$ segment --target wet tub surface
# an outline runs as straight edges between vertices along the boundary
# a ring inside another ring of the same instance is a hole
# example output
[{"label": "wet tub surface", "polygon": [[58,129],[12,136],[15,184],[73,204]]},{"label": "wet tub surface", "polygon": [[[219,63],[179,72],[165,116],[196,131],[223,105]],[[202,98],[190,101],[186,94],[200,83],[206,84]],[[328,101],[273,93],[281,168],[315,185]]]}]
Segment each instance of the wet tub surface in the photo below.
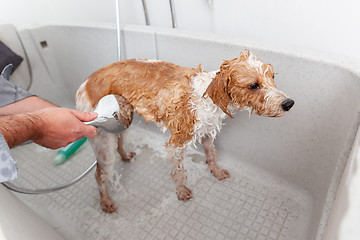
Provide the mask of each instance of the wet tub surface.
[{"label": "wet tub surface", "polygon": [[[225,156],[221,156],[220,166],[230,171],[232,177],[221,182],[211,175],[204,160],[204,155],[200,149],[192,148],[185,162],[189,186],[193,191],[194,199],[186,203],[178,201],[170,175],[171,166],[163,147],[164,137],[137,127],[132,127],[127,134],[127,149],[137,152],[136,158],[129,164],[118,160],[110,186],[110,193],[117,207],[117,212],[110,214],[102,212],[99,202],[99,196],[93,170],[84,180],[73,186],[55,193],[34,196],[17,194],[23,200],[68,239],[280,239],[298,239],[302,231],[306,231],[306,223],[310,206],[307,196],[287,187],[284,183],[266,175],[259,176],[259,171],[242,166]],[[54,166],[51,160],[56,152],[33,144],[24,145],[13,150],[14,158],[25,159],[20,164],[20,178],[14,183],[31,188],[52,186],[70,179],[85,170],[95,159],[90,146],[87,142],[75,156],[60,166]]]}]

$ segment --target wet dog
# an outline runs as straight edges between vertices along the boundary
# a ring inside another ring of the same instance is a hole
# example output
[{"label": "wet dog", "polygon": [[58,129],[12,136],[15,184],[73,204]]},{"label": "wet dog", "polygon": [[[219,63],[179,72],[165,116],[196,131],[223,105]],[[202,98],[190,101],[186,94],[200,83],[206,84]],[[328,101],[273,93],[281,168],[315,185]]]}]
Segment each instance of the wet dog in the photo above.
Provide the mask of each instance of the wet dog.
[{"label": "wet dog", "polygon": [[[152,120],[160,127],[165,128],[171,131],[171,136],[166,145],[171,150],[174,167],[171,174],[176,186],[176,192],[179,200],[187,201],[192,198],[191,190],[186,187],[186,173],[183,162],[186,146],[197,142],[202,143],[205,151],[206,161],[213,175],[220,180],[230,177],[229,171],[218,167],[216,153],[213,142],[216,135],[221,128],[223,120],[228,116],[232,117],[232,111],[244,109],[262,116],[273,117],[280,117],[292,108],[295,102],[277,88],[274,83],[275,73],[271,64],[265,64],[248,50],[242,52],[238,58],[224,61],[217,72],[205,72],[200,68],[186,68],[167,62],[155,60],[135,59],[122,61],[105,66],[94,73],[79,87],[76,97],[77,110],[92,111],[99,100],[105,95],[114,94],[124,97],[140,115],[144,116],[147,122]],[[115,152],[117,148],[123,161],[129,161],[136,155],[132,153],[125,153],[122,146],[122,134],[117,135],[99,130],[97,136],[90,141],[98,162],[95,176],[97,181],[101,198],[102,209],[107,212],[114,212],[116,209],[108,193],[107,186],[108,177],[112,170],[115,160]]]}]

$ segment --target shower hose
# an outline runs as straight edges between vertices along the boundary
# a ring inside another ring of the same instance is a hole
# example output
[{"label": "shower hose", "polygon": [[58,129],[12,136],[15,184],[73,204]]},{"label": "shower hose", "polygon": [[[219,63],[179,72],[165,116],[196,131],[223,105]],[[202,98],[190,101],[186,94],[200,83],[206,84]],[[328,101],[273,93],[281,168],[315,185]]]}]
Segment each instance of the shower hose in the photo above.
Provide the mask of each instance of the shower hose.
[{"label": "shower hose", "polygon": [[41,194],[48,193],[63,189],[72,185],[76,183],[85,177],[95,166],[97,162],[96,160],[89,168],[80,175],[77,177],[66,183],[53,187],[38,189],[29,189],[17,186],[11,183],[7,182],[3,182],[2,184],[7,188],[15,192],[26,194]]}]

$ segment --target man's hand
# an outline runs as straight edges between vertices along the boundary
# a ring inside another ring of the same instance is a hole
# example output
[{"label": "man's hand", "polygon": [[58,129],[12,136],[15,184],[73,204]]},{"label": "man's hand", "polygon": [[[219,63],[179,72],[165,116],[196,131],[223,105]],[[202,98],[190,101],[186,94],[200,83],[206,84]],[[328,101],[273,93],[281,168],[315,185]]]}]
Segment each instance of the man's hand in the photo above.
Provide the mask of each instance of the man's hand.
[{"label": "man's hand", "polygon": [[89,137],[91,138],[96,136],[96,128],[92,126],[85,124],[81,122],[91,121],[97,117],[97,113],[92,113],[84,112],[63,108],[46,108],[36,112],[30,113],[30,115],[35,115],[35,118],[37,118],[40,120],[36,122],[37,132],[31,139],[36,143],[45,147],[53,149],[66,146],[70,143],[75,141],[84,137]]},{"label": "man's hand", "polygon": [[2,133],[10,148],[11,148],[27,140],[32,140],[36,143],[48,148],[55,149],[63,147],[76,140],[86,137],[96,137],[96,128],[82,123],[82,121],[90,121],[96,118],[98,114],[77,111],[65,108],[55,108],[47,108],[34,112],[0,117],[0,130]]}]

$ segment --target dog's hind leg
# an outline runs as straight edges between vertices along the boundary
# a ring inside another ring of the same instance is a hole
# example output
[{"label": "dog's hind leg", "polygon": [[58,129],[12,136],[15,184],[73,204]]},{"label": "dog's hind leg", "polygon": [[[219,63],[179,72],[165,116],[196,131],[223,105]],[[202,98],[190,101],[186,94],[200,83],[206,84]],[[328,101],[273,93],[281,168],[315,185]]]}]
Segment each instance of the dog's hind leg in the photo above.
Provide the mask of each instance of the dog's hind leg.
[{"label": "dog's hind leg", "polygon": [[123,143],[124,133],[120,133],[119,135],[118,133],[118,147],[117,149],[120,155],[122,160],[126,162],[130,162],[136,155],[136,153],[134,152],[126,153],[123,147]]},{"label": "dog's hind leg", "polygon": [[217,164],[217,157],[215,148],[213,142],[214,139],[208,136],[206,136],[202,138],[202,142],[204,149],[206,157],[206,162],[208,165],[212,174],[219,180],[222,180],[226,178],[230,178],[230,175],[228,171],[224,169],[219,168],[219,166]]},{"label": "dog's hind leg", "polygon": [[109,176],[111,176],[115,162],[116,157],[115,152],[117,145],[117,138],[116,134],[107,133],[99,129],[97,135],[95,138],[89,140],[92,147],[96,156],[97,162],[97,166],[95,174],[95,177],[98,185],[98,189],[100,194],[101,201],[100,203],[103,211],[110,213],[115,212],[116,210],[115,206],[108,192],[108,180]]},{"label": "dog's hind leg", "polygon": [[102,210],[108,213],[111,213],[116,211],[116,209],[113,202],[108,193],[108,175],[106,172],[98,162],[97,165],[96,169],[95,176],[97,182],[101,200],[100,203]]},{"label": "dog's hind leg", "polygon": [[184,149],[173,149],[172,152],[172,160],[174,164],[174,167],[171,174],[173,180],[174,180],[176,187],[176,192],[179,200],[186,201],[187,201],[192,198],[193,198],[191,190],[186,187],[185,182],[187,178],[186,174],[186,170],[185,170],[183,165],[184,155]]}]

